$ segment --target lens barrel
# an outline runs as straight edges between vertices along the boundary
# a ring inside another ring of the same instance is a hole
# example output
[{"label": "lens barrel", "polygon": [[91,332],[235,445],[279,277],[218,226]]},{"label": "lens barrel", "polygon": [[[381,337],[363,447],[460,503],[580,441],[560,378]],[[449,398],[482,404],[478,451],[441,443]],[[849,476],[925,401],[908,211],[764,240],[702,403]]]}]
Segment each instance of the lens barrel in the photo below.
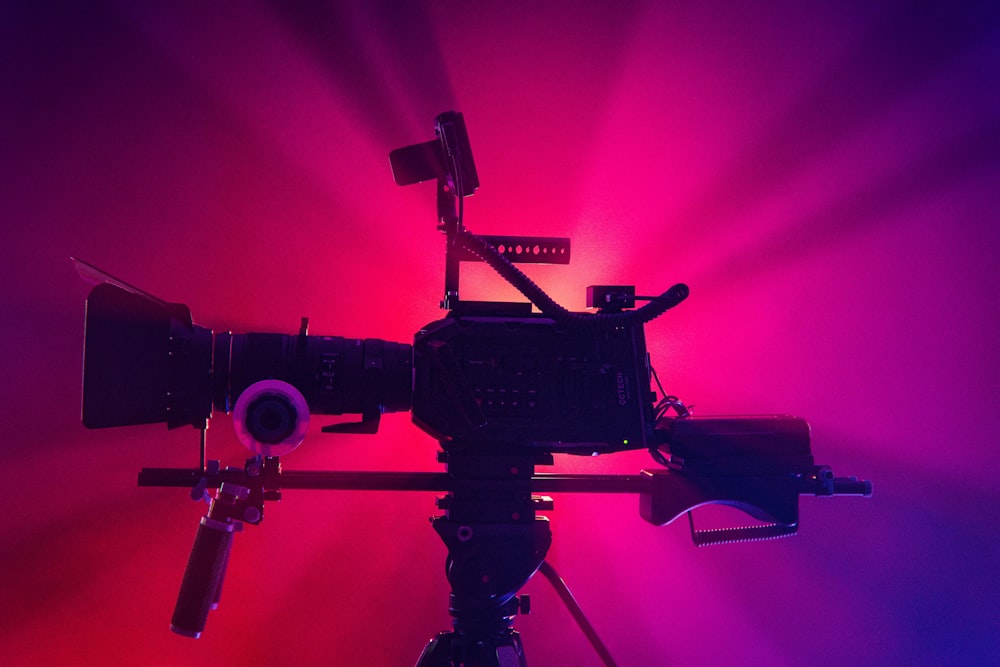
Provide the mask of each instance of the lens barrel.
[{"label": "lens barrel", "polygon": [[253,383],[263,379],[274,379],[289,383],[301,392],[313,413],[330,414],[361,413],[375,406],[382,412],[408,411],[411,405],[412,383],[412,349],[410,345],[374,339],[357,339],[338,337],[256,333],[236,334],[225,332],[215,336],[213,368],[213,402],[215,409],[231,413],[237,398]]}]

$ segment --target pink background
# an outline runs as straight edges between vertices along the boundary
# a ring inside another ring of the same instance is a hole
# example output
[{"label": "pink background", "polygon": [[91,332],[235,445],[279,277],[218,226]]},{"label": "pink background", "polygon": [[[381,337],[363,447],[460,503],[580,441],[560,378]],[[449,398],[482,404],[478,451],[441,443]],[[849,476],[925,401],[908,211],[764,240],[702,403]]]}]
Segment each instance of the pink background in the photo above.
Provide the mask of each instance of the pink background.
[{"label": "pink background", "polygon": [[[137,489],[134,477],[141,466],[194,466],[197,434],[155,426],[87,432],[79,422],[83,305],[88,289],[67,259],[77,255],[166,299],[189,304],[198,322],[218,330],[295,332],[300,316],[310,316],[313,333],[405,341],[439,315],[444,247],[435,226],[433,185],[396,188],[385,156],[393,148],[430,139],[434,114],[455,107],[466,116],[483,187],[465,206],[472,231],[573,237],[573,265],[529,269],[535,280],[567,307],[582,310],[587,283],[635,283],[644,293],[687,281],[691,298],[646,328],[654,363],[667,387],[706,414],[787,412],[810,419],[816,460],[876,482],[872,499],[801,499],[801,534],[790,540],[696,550],[681,523],[658,529],[639,519],[635,497],[556,496],[551,556],[621,665],[987,664],[1000,653],[998,448],[998,215],[1000,195],[1000,26],[995,3],[698,3],[464,2],[311,4],[268,2],[95,3],[5,3],[0,12],[0,247],[4,514],[0,524],[0,664],[400,665],[414,663],[425,640],[448,625],[443,546],[430,528],[434,493],[291,492],[237,539],[223,603],[198,642],[172,635],[166,628],[201,507],[181,489]],[[284,464],[289,469],[437,470],[435,442],[395,414],[375,437],[313,434]],[[532,665],[595,665],[598,661],[543,578],[528,583],[535,611],[518,620]],[[559,472],[632,472],[654,465],[644,452],[556,461]],[[509,298],[511,291],[482,267],[466,267],[464,287],[469,298]],[[210,429],[211,454],[233,465],[243,459],[227,416],[220,415]]]}]

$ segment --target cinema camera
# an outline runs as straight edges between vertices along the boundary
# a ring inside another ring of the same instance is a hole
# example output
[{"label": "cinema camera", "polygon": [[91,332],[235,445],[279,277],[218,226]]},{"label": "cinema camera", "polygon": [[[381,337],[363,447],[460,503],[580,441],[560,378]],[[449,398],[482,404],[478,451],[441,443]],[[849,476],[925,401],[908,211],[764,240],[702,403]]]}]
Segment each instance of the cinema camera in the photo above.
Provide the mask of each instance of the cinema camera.
[{"label": "cinema camera", "polygon": [[[81,274],[97,283],[87,298],[82,421],[89,429],[165,422],[169,428],[193,425],[201,434],[197,469],[143,468],[139,485],[189,487],[193,498],[211,500],[197,531],[170,627],[177,633],[198,638],[218,598],[234,532],[262,520],[265,501],[278,500],[286,488],[444,491],[433,526],[446,545],[453,629],[430,640],[417,666],[473,664],[514,666],[525,664],[523,647],[512,620],[529,606],[518,590],[539,570],[555,584],[606,664],[613,663],[545,557],[552,538],[547,518],[536,513],[553,507],[545,492],[636,493],[643,519],[660,526],[708,502],[737,507],[763,523],[711,531],[690,529],[696,545],[783,537],[798,530],[798,495],[871,495],[871,482],[835,477],[829,468],[813,463],[808,423],[792,416],[697,417],[660,386],[646,353],[644,325],[687,298],[688,288],[681,283],[654,297],[637,296],[633,286],[607,285],[587,288],[589,314],[566,311],[529,279],[515,263],[569,263],[569,239],[474,235],[463,226],[464,199],[480,186],[462,113],[446,112],[436,117],[434,140],[390,152],[390,165],[399,186],[436,179],[439,228],[446,236],[444,308],[449,314],[417,331],[413,343],[310,335],[305,317],[298,334],[214,332],[194,323],[186,305],[165,302],[76,259]],[[360,416],[357,420],[323,427],[325,433],[376,433],[383,413],[410,411],[415,424],[440,442],[446,473],[389,473],[282,470],[279,460],[302,443],[311,414]],[[661,467],[634,475],[536,475],[534,466],[551,464],[555,453],[591,455],[646,448]],[[504,304],[460,300],[459,266],[466,261],[485,261],[530,301]],[[208,460],[205,434],[213,409],[231,413],[239,438],[253,452],[240,469]]]}]

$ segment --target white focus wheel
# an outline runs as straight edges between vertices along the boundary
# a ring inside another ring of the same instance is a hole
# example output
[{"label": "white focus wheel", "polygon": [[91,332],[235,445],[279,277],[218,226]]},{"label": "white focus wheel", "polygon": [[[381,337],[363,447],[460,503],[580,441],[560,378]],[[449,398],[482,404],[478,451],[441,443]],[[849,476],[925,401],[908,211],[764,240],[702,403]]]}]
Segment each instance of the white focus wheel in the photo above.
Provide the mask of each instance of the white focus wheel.
[{"label": "white focus wheel", "polygon": [[243,445],[253,452],[267,457],[282,456],[292,451],[302,443],[308,429],[309,409],[305,399],[299,391],[289,383],[273,379],[255,382],[238,396],[233,412],[233,423],[237,436]]}]

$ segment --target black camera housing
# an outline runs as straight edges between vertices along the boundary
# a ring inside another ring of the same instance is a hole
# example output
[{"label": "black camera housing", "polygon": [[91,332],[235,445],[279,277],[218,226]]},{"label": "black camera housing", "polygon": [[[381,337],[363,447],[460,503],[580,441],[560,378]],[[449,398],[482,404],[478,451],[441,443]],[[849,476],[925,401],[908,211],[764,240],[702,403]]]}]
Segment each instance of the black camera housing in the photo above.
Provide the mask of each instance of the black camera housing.
[{"label": "black camera housing", "polygon": [[445,449],[472,442],[477,447],[507,449],[520,446],[538,447],[548,452],[590,454],[646,447],[652,421],[653,396],[649,388],[650,375],[642,327],[584,328],[559,323],[540,314],[521,317],[454,315],[430,324],[416,335],[414,346],[413,422],[441,441]]}]

